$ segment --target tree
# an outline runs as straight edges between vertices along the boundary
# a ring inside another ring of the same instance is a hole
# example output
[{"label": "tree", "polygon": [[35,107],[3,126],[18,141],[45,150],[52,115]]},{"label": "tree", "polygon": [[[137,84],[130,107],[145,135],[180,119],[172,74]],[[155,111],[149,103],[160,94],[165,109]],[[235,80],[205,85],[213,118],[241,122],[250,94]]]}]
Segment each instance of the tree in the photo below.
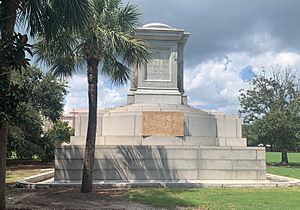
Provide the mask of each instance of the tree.
[{"label": "tree", "polygon": [[45,134],[43,138],[43,141],[40,142],[44,143],[41,145],[43,153],[41,155],[42,160],[45,161],[52,161],[54,158],[55,147],[65,142],[69,142],[70,141],[70,137],[73,133],[72,129],[70,128],[66,122],[58,121],[53,124],[53,125]]},{"label": "tree", "polygon": [[268,72],[264,70],[262,75],[256,74],[251,82],[252,88],[246,91],[242,90],[239,100],[240,100],[241,108],[240,112],[244,118],[244,122],[247,127],[247,137],[250,137],[251,142],[261,143],[265,145],[268,144],[273,145],[280,148],[282,155],[281,163],[284,165],[288,164],[287,150],[294,148],[299,141],[300,121],[300,84],[295,75],[290,68],[283,69],[279,68]]},{"label": "tree", "polygon": [[[19,49],[17,45],[19,41],[27,43],[27,36],[15,35],[14,31],[17,20],[27,28],[31,35],[42,33],[49,39],[54,37],[61,28],[72,31],[77,31],[82,28],[82,26],[86,24],[91,12],[88,0],[5,0],[0,2],[0,39],[1,51],[0,62],[1,96],[4,95],[7,97],[18,89],[10,82],[10,73],[28,62],[25,58],[25,50],[28,50],[27,46],[23,45]],[[0,209],[5,209],[5,177],[6,165],[5,161],[7,134],[9,112],[6,108],[11,108],[15,106],[16,103],[11,96],[9,101],[5,103],[5,108],[1,107],[0,126],[0,205]]]},{"label": "tree", "polygon": [[51,71],[56,75],[69,76],[73,75],[75,70],[86,62],[87,68],[88,90],[89,107],[88,122],[88,126],[85,150],[83,176],[81,188],[81,192],[92,192],[94,156],[97,121],[97,94],[98,68],[102,63],[101,74],[108,77],[113,83],[120,84],[126,83],[130,75],[129,65],[134,64],[138,65],[148,60],[150,54],[145,44],[140,40],[135,39],[132,35],[139,23],[140,13],[135,5],[132,4],[122,5],[121,0],[90,0],[94,14],[89,20],[89,26],[78,33],[66,33],[64,30],[60,35],[58,41],[49,42],[42,38],[36,45],[36,52],[39,56],[39,60],[43,60],[51,67]]},{"label": "tree", "polygon": [[67,87],[65,83],[57,80],[57,78],[50,73],[43,73],[39,68],[35,67],[28,67],[27,69],[22,71],[21,73],[15,71],[12,75],[12,81],[19,86],[23,93],[26,97],[22,102],[29,104],[43,116],[48,120],[52,121],[56,121],[61,118],[62,113],[64,105],[63,100],[67,92]]},{"label": "tree", "polygon": [[0,39],[0,109],[0,173],[0,209],[5,209],[5,187],[6,165],[6,147],[7,141],[8,125],[13,113],[19,102],[23,96],[17,84],[15,84],[10,80],[11,76],[11,71],[19,71],[23,65],[25,67],[29,64],[25,57],[25,51],[31,52],[28,48],[27,39],[27,35],[14,34],[11,39]]},{"label": "tree", "polygon": [[21,72],[13,72],[11,80],[17,85],[22,92],[24,97],[23,97],[18,106],[13,112],[9,127],[8,138],[8,154],[14,154],[17,158],[24,159],[30,159],[35,155],[42,157],[47,157],[47,154],[50,154],[49,157],[54,153],[54,148],[52,152],[49,148],[53,148],[51,139],[47,138],[41,138],[44,132],[42,127],[43,121],[49,121],[54,122],[60,119],[63,111],[63,99],[67,92],[65,84],[60,82],[51,74],[44,74],[42,71],[35,67],[29,67]]}]

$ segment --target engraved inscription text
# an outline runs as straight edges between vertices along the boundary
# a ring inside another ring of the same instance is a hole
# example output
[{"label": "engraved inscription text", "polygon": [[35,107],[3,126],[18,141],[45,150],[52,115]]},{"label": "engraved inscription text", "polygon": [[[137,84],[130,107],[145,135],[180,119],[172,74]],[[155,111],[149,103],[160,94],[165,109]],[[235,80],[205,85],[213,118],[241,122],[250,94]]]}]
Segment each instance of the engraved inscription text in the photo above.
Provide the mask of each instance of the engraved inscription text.
[{"label": "engraved inscription text", "polygon": [[170,68],[170,58],[171,52],[168,50],[154,50],[153,53],[153,59],[147,64],[146,69],[146,80],[169,80],[171,79]]}]

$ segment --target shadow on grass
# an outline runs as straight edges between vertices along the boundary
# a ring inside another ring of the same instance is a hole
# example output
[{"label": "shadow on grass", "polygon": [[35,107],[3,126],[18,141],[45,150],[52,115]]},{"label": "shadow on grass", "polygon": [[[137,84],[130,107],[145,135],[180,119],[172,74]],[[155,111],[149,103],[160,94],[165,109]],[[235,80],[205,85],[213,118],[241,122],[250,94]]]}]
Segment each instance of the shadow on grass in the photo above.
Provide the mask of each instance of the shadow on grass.
[{"label": "shadow on grass", "polygon": [[269,166],[284,167],[291,167],[300,168],[300,163],[289,163],[289,164],[285,166],[281,165],[281,163],[273,162],[268,162],[270,163],[266,163],[268,167]]},{"label": "shadow on grass", "polygon": [[[138,202],[146,205],[150,205],[154,207],[165,208],[170,209],[174,209],[177,207],[197,207],[198,205],[192,201],[186,200],[185,200],[179,196],[182,190],[168,189],[163,188],[159,189],[156,188],[152,189],[144,189],[130,190],[127,195],[127,196],[130,200]],[[184,190],[187,191],[187,189]]]}]

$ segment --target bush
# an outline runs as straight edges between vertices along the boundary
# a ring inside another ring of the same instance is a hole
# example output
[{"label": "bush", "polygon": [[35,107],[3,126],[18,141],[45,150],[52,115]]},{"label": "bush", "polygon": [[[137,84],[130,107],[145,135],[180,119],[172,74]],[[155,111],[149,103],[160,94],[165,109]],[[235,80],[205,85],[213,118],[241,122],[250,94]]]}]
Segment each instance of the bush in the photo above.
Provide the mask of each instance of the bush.
[{"label": "bush", "polygon": [[43,138],[42,145],[41,144],[42,151],[40,152],[40,156],[42,160],[47,162],[53,160],[55,155],[55,147],[63,143],[64,142],[68,143],[70,140],[70,136],[73,135],[73,130],[70,128],[66,122],[58,121],[53,124],[53,125],[45,134]]}]

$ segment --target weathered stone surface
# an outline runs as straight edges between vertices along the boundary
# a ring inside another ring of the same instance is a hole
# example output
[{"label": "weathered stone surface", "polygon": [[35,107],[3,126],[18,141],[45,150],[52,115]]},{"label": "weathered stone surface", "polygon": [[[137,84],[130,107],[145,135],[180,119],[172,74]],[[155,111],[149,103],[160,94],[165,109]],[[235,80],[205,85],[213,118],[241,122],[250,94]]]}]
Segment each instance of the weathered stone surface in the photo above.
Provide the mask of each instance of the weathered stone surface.
[{"label": "weathered stone surface", "polygon": [[[249,148],[243,147],[236,149],[232,147],[225,147],[211,146],[207,147],[203,146],[136,146],[124,146],[97,146],[95,152],[95,162],[94,166],[95,180],[188,180],[216,180],[220,179],[225,180],[232,180],[236,179],[243,180],[265,180],[265,161],[256,158],[256,152],[265,152],[259,148]],[[55,162],[55,180],[80,180],[82,175],[83,155],[84,147],[72,146],[63,146],[57,149],[57,154]],[[212,151],[218,151],[220,155],[216,157]],[[238,155],[237,154],[248,154],[244,156]]]},{"label": "weathered stone surface", "polygon": [[188,38],[189,34],[180,29],[170,28],[169,29],[163,28],[141,27],[136,31],[135,36],[140,39],[144,40],[152,51],[153,57],[147,64],[133,67],[133,76],[131,80],[131,88],[128,94],[128,104],[137,103],[142,104],[153,103],[176,104],[186,104],[186,97],[183,98],[184,91],[183,88],[183,49]]}]

